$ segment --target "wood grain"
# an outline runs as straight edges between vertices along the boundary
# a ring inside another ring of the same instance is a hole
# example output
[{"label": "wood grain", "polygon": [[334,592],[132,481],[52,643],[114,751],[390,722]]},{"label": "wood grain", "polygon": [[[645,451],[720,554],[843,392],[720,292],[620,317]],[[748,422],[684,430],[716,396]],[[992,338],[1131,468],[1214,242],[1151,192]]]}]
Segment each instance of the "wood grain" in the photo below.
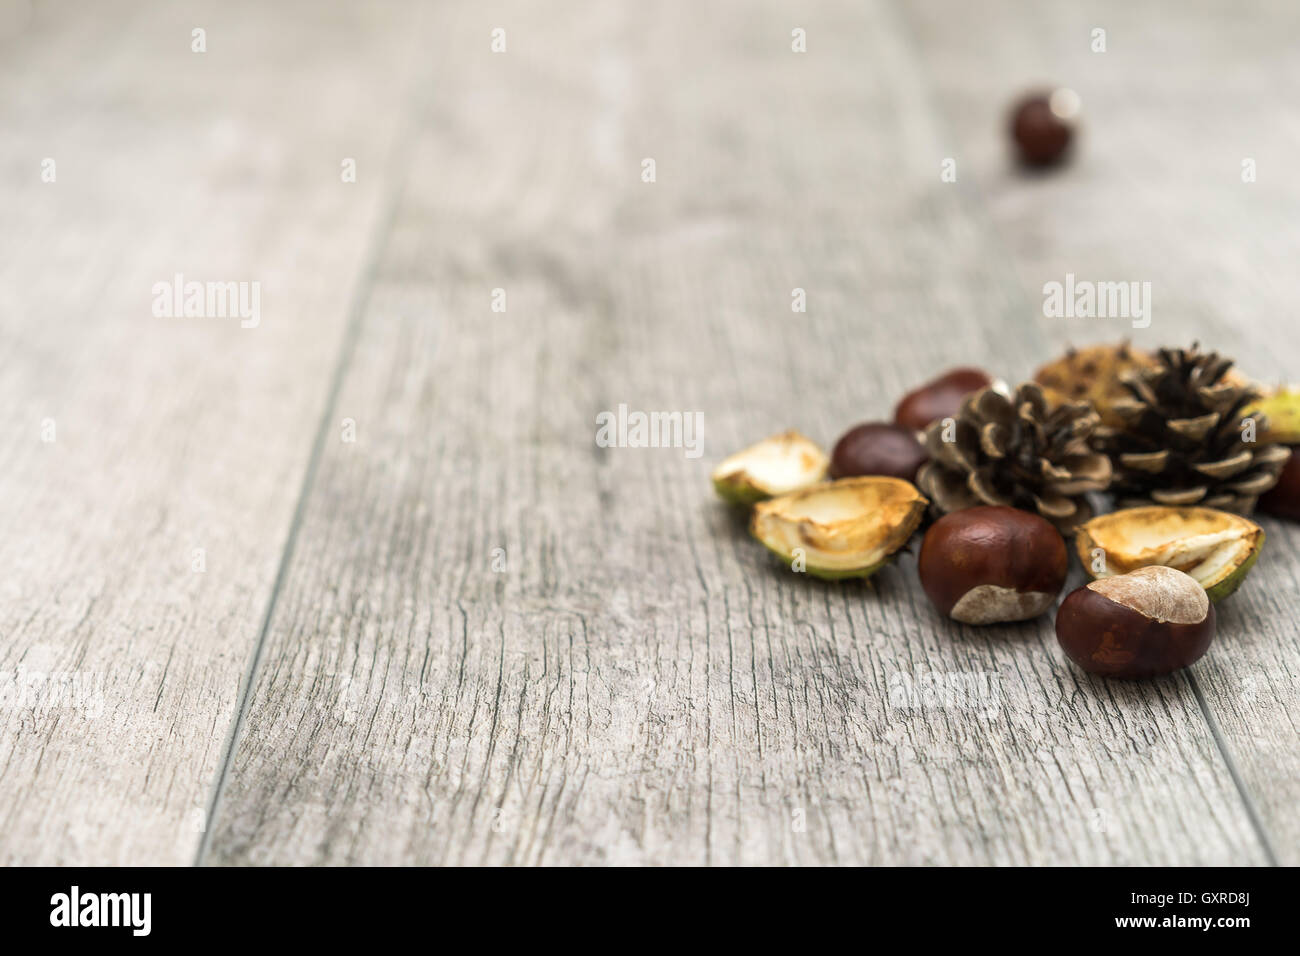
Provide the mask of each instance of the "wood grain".
[{"label": "wood grain", "polygon": [[[34,19],[0,48],[0,210],[0,405],[6,409],[0,432],[0,680],[0,862],[7,864],[179,864],[195,859],[223,758],[339,349],[349,299],[383,204],[386,160],[406,111],[404,84],[416,59],[399,4],[368,4],[364,15],[300,4],[278,8],[294,29],[272,29],[257,4],[97,3],[36,5]],[[261,323],[245,330],[237,318],[158,318],[151,313],[153,284],[180,273],[199,281],[261,282]],[[358,159],[358,182],[341,183],[341,160]],[[191,29],[207,29],[207,53],[191,52]],[[55,181],[41,181],[43,159],[55,160]],[[196,548],[205,551],[203,574],[193,571]]]},{"label": "wood grain", "polygon": [[[1158,17],[1120,2],[1091,3],[1085,10],[997,3],[974,8],[929,2],[907,5],[908,23],[941,114],[947,118],[954,154],[987,205],[999,241],[1030,300],[1041,304],[1041,285],[1071,272],[1082,278],[1152,282],[1151,328],[1135,331],[1122,320],[1034,319],[1037,333],[1060,345],[1129,336],[1139,345],[1187,344],[1195,340],[1236,358],[1244,372],[1266,383],[1297,380],[1293,306],[1300,294],[1294,251],[1300,247],[1300,183],[1292,172],[1300,143],[1300,126],[1286,121],[1300,92],[1300,65],[1291,53],[1300,15],[1293,3],[1250,3],[1230,11],[1210,3],[1185,4]],[[1300,737],[1295,716],[1300,700],[1300,634],[1294,610],[1300,537],[1293,524],[1262,518],[1269,542],[1248,584],[1220,610],[1218,643],[1192,673],[1193,685],[1271,854],[1284,864],[1300,864]],[[1071,85],[1083,96],[1085,122],[1078,159],[1065,173],[1028,182],[1010,169],[999,141],[990,135],[1012,95],[1029,83],[1045,79]],[[1092,29],[1107,29],[1107,52],[1092,52]],[[1255,160],[1257,181],[1242,182],[1242,161]]]},{"label": "wood grain", "polygon": [[[899,11],[880,3],[790,12],[779,4],[666,4],[645,8],[574,4],[572,17],[522,3],[435,23],[442,83],[426,98],[397,216],[385,239],[266,630],[203,863],[1264,863],[1270,858],[1187,675],[1130,687],[1087,679],[1063,661],[1046,620],[975,630],[938,619],[921,596],[910,556],[866,586],[819,584],[776,565],[709,494],[708,466],[740,445],[790,425],[829,442],[849,423],[886,414],[900,391],[948,364],[976,361],[1021,375],[1057,342],[1010,268],[999,219],[964,174],[957,189],[939,180],[940,162],[954,149]],[[618,407],[704,413],[706,454],[594,446],[595,415]],[[901,695],[934,679],[942,689],[986,679],[993,694]],[[490,54],[487,30],[506,26],[509,52]],[[809,53],[790,52],[791,28],[808,30]],[[792,288],[807,290],[808,314],[790,312]],[[492,289],[508,290],[507,312],[490,311]],[[656,159],[657,181],[640,181],[642,158]],[[356,421],[356,441],[343,441],[343,419]]]}]

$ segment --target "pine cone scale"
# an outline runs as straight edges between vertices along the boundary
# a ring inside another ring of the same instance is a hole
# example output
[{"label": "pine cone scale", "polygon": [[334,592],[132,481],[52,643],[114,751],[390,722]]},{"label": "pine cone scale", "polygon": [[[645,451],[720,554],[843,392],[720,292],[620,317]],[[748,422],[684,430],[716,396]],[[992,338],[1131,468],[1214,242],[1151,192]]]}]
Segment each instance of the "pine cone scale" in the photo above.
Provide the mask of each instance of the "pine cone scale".
[{"label": "pine cone scale", "polygon": [[[949,443],[944,441],[943,422],[932,423],[925,437],[932,458],[919,472],[918,483],[939,512],[949,512],[979,504],[1007,505],[1037,512],[1067,532],[1092,515],[1083,494],[1106,489],[1112,473],[1111,461],[1091,447],[1090,440],[1099,417],[1088,403],[1073,403],[1050,408],[1039,385],[1025,382],[1010,397],[990,386],[965,401]],[[973,443],[966,436],[978,436]]]}]

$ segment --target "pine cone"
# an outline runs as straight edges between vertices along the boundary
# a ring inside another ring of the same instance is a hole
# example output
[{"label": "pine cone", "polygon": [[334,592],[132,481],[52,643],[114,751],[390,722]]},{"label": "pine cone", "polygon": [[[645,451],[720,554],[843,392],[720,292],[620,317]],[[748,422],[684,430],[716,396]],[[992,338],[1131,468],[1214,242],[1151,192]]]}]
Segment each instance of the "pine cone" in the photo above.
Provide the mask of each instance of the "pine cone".
[{"label": "pine cone", "polygon": [[[1267,428],[1267,419],[1248,408],[1261,397],[1255,387],[1230,370],[1233,362],[1213,352],[1201,353],[1195,343],[1190,349],[1160,349],[1155,367],[1131,372],[1122,379],[1130,397],[1111,406],[1123,424],[1097,428],[1094,447],[1110,456],[1116,476],[1112,487],[1121,508],[1140,504],[1199,505],[1250,514],[1259,495],[1274,486],[1289,453],[1287,448],[1253,440]],[[1254,433],[1247,433],[1246,420],[1254,418]]]},{"label": "pine cone", "polygon": [[920,470],[917,482],[939,512],[945,513],[983,504],[1012,506],[1041,514],[1067,534],[1093,514],[1084,496],[1087,492],[1105,490],[1112,476],[1109,458],[1090,449],[1089,440],[1099,416],[1088,403],[1066,403],[1050,409],[1038,384],[1023,383],[1011,398],[993,386],[967,397],[953,427],[946,428],[943,421],[933,423],[926,431],[926,445],[931,458]]}]

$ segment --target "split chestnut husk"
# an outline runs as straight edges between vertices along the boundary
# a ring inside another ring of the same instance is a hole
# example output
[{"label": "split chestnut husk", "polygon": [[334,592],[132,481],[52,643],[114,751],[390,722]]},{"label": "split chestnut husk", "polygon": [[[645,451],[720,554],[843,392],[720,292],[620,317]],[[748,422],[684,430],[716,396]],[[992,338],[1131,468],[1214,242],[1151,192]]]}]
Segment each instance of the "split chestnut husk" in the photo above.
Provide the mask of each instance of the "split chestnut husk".
[{"label": "split chestnut husk", "polygon": [[1265,537],[1259,525],[1235,514],[1204,507],[1145,506],[1120,510],[1094,518],[1079,528],[1075,544],[1084,569],[1095,578],[1114,577],[1143,567],[1162,566],[1185,572],[1202,586],[1212,601],[1218,601],[1236,591],[1259,556]]},{"label": "split chestnut husk", "polygon": [[874,573],[905,545],[922,520],[928,502],[911,483],[894,477],[872,476],[841,479],[758,503],[751,519],[751,534],[789,565],[800,561],[808,574],[824,579],[865,578]]},{"label": "split chestnut husk", "polygon": [[733,503],[747,505],[815,484],[825,477],[829,461],[824,451],[812,441],[796,431],[792,430],[763,440],[723,460],[712,472],[712,480],[718,495]]}]

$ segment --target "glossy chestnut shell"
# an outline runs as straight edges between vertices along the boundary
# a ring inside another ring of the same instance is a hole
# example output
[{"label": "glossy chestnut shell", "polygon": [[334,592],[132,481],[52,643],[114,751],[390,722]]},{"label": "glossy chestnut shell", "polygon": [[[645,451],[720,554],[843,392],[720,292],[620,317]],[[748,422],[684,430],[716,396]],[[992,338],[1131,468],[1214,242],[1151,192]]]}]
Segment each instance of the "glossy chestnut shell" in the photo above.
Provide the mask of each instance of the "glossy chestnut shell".
[{"label": "glossy chestnut shell", "polygon": [[927,454],[913,430],[891,423],[876,422],[857,425],[842,436],[832,452],[829,473],[835,479],[855,476],[878,475],[895,477],[915,483],[917,471],[927,458]]},{"label": "glossy chestnut shell", "polygon": [[[1163,675],[1192,664],[1206,652],[1216,633],[1215,607],[1194,580],[1178,571],[1158,566],[1140,569],[1126,575],[1095,581],[1070,593],[1061,604],[1056,619],[1056,634],[1061,647],[1074,663],[1092,674],[1123,679],[1139,679]],[[1129,600],[1126,604],[1105,593],[1106,589],[1137,575],[1166,577],[1170,587],[1187,588],[1187,595],[1199,595],[1197,612],[1189,615],[1185,609],[1193,603],[1183,595],[1159,594],[1156,587],[1146,605]]]},{"label": "glossy chestnut shell", "polygon": [[895,409],[894,418],[895,423],[914,431],[922,431],[934,421],[957,415],[966,396],[992,384],[992,378],[982,370],[971,367],[963,367],[950,370],[943,375],[907,393],[900,401]]},{"label": "glossy chestnut shell", "polygon": [[1064,586],[1068,570],[1068,552],[1062,536],[1050,522],[1038,515],[1005,506],[980,506],[950,513],[937,521],[926,533],[917,563],[922,586],[932,603],[942,614],[971,625],[1028,619],[1046,611]]}]

